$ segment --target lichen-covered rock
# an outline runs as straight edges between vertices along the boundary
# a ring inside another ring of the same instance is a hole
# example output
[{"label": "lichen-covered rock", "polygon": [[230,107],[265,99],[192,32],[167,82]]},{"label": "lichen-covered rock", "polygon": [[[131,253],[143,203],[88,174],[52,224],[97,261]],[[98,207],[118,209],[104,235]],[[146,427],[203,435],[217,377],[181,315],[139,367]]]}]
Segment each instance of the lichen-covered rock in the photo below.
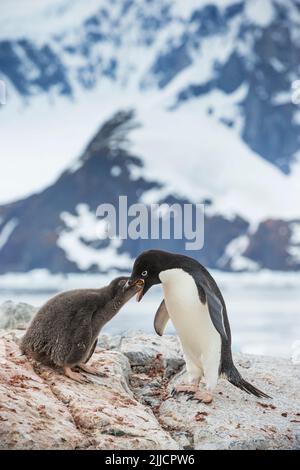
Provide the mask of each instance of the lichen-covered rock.
[{"label": "lichen-covered rock", "polygon": [[100,348],[109,349],[119,349],[122,341],[122,336],[120,335],[115,335],[101,334],[98,340],[98,345]]},{"label": "lichen-covered rock", "polygon": [[245,378],[272,396],[273,400],[261,399],[246,394],[223,379],[219,380],[214,400],[209,406],[189,400],[183,395],[172,398],[169,393],[174,385],[184,379],[185,369],[178,370],[184,363],[177,339],[173,336],[157,337],[152,335],[136,334],[115,338],[107,335],[100,342],[102,348],[97,348],[90,363],[100,371],[101,377],[87,375],[89,383],[79,384],[64,376],[60,370],[46,367],[21,355],[18,345],[22,331],[4,331],[0,332],[0,449],[188,449],[295,449],[300,447],[300,402],[299,398],[300,380],[300,365],[284,359],[235,354],[235,362]]},{"label": "lichen-covered rock", "polygon": [[21,302],[19,303],[15,303],[9,300],[3,303],[0,307],[0,329],[26,329],[29,323],[38,309],[26,303]]},{"label": "lichen-covered rock", "polygon": [[163,368],[167,377],[168,377],[178,370],[184,363],[183,355],[178,340],[176,336],[167,335],[162,337],[140,333],[135,334],[130,334],[122,339],[120,347],[121,352],[128,357],[130,363],[133,367],[138,366],[142,367],[155,366],[158,368]]},{"label": "lichen-covered rock", "polygon": [[[259,399],[240,390],[224,379],[220,379],[215,394],[214,402],[208,406],[191,400],[187,401],[185,395],[177,396],[176,399],[169,398],[163,401],[159,409],[160,423],[165,427],[187,432],[190,437],[191,446],[195,449],[294,449],[300,448],[300,368],[285,359],[268,357],[248,356],[236,354],[235,361],[243,376],[274,398],[270,399]],[[179,374],[168,385],[169,392],[174,385],[184,378]]]},{"label": "lichen-covered rock", "polygon": [[7,334],[0,337],[0,449],[74,449],[84,444],[84,437],[76,428],[73,417],[67,407],[55,397],[50,387],[35,372],[32,365],[20,352],[15,340],[15,335]]},{"label": "lichen-covered rock", "polygon": [[127,358],[121,352],[108,350],[97,350],[93,356],[92,363],[104,377],[88,376],[91,383],[79,384],[62,375],[60,370],[55,370],[32,361],[21,355],[14,334],[7,332],[0,337],[0,448],[7,449],[175,449],[179,447],[175,440],[160,426],[151,409],[146,407],[136,400],[128,385],[128,377],[130,373],[130,366]]},{"label": "lichen-covered rock", "polygon": [[[182,448],[203,449],[293,449],[300,448],[300,366],[287,359],[236,354],[235,359],[236,364],[245,378],[274,398],[272,399],[259,399],[240,390],[224,379],[220,379],[215,394],[215,399],[210,406],[187,399],[187,395],[179,395],[175,398],[171,397],[170,393],[174,385],[185,379],[185,370],[183,369],[168,381],[162,367],[160,371],[155,362],[156,356],[165,353],[166,357],[160,361],[165,368],[169,354],[177,356],[178,361],[183,361],[178,349],[177,338],[165,336],[161,338],[143,334],[124,338],[121,347],[131,362],[133,369],[131,376],[131,385],[139,399],[144,403],[151,406],[163,428],[167,429]],[[144,360],[147,367],[141,367]]]}]

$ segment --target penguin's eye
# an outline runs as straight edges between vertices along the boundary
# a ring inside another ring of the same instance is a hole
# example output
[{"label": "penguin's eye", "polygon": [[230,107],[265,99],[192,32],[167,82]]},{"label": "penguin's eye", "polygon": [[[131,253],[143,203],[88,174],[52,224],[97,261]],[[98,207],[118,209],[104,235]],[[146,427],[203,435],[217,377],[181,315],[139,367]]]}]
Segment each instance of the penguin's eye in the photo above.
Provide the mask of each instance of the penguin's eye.
[{"label": "penguin's eye", "polygon": [[140,274],[144,277],[146,277],[148,274],[147,270],[144,271]]}]

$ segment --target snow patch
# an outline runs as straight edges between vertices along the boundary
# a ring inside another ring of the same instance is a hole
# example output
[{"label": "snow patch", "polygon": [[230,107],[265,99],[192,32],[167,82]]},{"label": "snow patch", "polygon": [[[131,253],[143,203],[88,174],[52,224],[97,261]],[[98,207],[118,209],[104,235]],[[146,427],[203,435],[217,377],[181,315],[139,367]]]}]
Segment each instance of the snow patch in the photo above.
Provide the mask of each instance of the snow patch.
[{"label": "snow patch", "polygon": [[105,238],[106,226],[106,221],[97,219],[96,215],[90,211],[88,205],[84,204],[79,204],[76,209],[78,215],[74,215],[66,212],[62,213],[61,217],[67,228],[61,232],[57,241],[57,245],[65,252],[67,259],[75,263],[80,270],[86,270],[96,265],[100,270],[104,272],[114,268],[117,269],[126,269],[130,270],[132,264],[132,260],[129,255],[118,253],[118,249],[121,245],[122,241],[118,239],[113,239],[109,240],[109,247],[96,249],[88,244]]},{"label": "snow patch", "polygon": [[83,3],[82,0],[44,0],[40,1],[32,0],[1,0],[0,38],[12,39],[27,37],[40,41],[47,39],[49,35],[64,31],[68,28],[73,28],[81,24],[84,20],[100,8],[104,0],[85,0]]},{"label": "snow patch", "polygon": [[100,235],[104,234],[105,228],[105,222],[96,218],[96,215],[89,210],[89,206],[86,204],[79,204],[76,208],[78,215],[73,215],[67,212],[63,212],[61,215],[61,218],[65,223],[67,227],[75,232],[78,237],[83,239],[88,242],[94,241],[98,239]]},{"label": "snow patch", "polygon": [[227,263],[230,260],[235,256],[239,256],[244,252],[248,245],[249,241],[248,236],[244,235],[234,239],[228,244],[222,257],[218,260],[218,264],[220,267],[224,267]]},{"label": "snow patch", "polygon": [[96,249],[89,246],[79,239],[76,233],[72,232],[66,232],[61,234],[57,243],[65,252],[67,258],[76,264],[80,270],[84,271],[96,265],[100,271],[106,272],[114,268],[116,269],[129,270],[132,265],[132,260],[128,254],[119,254],[117,250],[121,246],[121,241],[117,240],[111,240],[109,247],[101,249]]},{"label": "snow patch", "polygon": [[111,172],[110,172],[113,177],[117,177],[120,176],[120,175],[122,172],[121,168],[118,166],[114,166],[111,168]]},{"label": "snow patch", "polygon": [[69,173],[74,173],[80,169],[81,168],[83,164],[82,160],[77,158],[74,162],[69,168],[69,170],[68,168]]},{"label": "snow patch", "polygon": [[219,259],[218,264],[220,268],[224,267],[230,261],[231,268],[235,271],[241,271],[245,270],[250,271],[257,271],[259,268],[259,264],[242,255],[247,248],[249,241],[248,235],[243,235],[232,240],[227,246],[224,255]]},{"label": "snow patch", "polygon": [[155,204],[164,199],[169,195],[168,189],[166,188],[153,188],[148,191],[144,192],[141,199],[141,202],[147,205],[154,204]]},{"label": "snow patch", "polygon": [[262,27],[266,27],[273,21],[275,13],[273,4],[271,0],[248,0],[246,3],[245,14],[249,21]]},{"label": "snow patch", "polygon": [[231,268],[235,271],[258,271],[260,268],[260,264],[246,257],[241,255],[239,257],[238,255],[234,257],[233,258],[231,262]]},{"label": "snow patch", "polygon": [[3,249],[3,248],[8,241],[11,235],[17,226],[19,222],[18,221],[16,218],[13,218],[5,224],[0,233],[0,250]]},{"label": "snow patch", "polygon": [[275,105],[281,105],[286,104],[291,102],[291,93],[286,91],[284,91],[277,93],[272,99],[272,103]]},{"label": "snow patch", "polygon": [[288,248],[288,252],[292,257],[294,261],[295,262],[300,263],[300,245],[298,246],[292,246]]},{"label": "snow patch", "polygon": [[241,113],[239,105],[246,97],[248,92],[249,87],[247,83],[242,83],[231,95],[216,89],[198,98],[201,103],[201,106],[207,110],[210,110],[210,117],[213,119],[231,127],[239,137],[244,126],[244,119]]},{"label": "snow patch", "polygon": [[291,224],[290,223],[290,228],[292,232],[291,239],[291,243],[296,244],[300,244],[300,222],[296,222]]},{"label": "snow patch", "polygon": [[289,246],[288,250],[289,254],[293,257],[294,261],[300,263],[300,222],[294,222],[289,225],[289,226],[291,230],[291,235],[290,242],[291,246]]},{"label": "snow patch", "polygon": [[299,127],[300,123],[300,110],[296,110],[298,111],[294,112],[292,121],[294,125],[298,125]]},{"label": "snow patch", "polygon": [[286,67],[278,58],[274,57],[272,59],[271,57],[270,63],[275,70],[279,72],[283,72],[286,68]]}]

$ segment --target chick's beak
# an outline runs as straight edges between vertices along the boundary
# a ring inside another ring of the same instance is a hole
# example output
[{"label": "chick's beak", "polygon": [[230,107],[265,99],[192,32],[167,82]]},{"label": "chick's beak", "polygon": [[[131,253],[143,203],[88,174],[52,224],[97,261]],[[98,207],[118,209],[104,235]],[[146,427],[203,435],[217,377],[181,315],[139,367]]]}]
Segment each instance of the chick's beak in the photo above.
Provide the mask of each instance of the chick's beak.
[{"label": "chick's beak", "polygon": [[137,301],[140,301],[143,295],[143,290],[145,283],[146,282],[142,279],[139,278],[134,280],[129,279],[126,283],[124,287],[126,289],[128,289],[134,286],[137,286],[139,289],[137,293]]}]

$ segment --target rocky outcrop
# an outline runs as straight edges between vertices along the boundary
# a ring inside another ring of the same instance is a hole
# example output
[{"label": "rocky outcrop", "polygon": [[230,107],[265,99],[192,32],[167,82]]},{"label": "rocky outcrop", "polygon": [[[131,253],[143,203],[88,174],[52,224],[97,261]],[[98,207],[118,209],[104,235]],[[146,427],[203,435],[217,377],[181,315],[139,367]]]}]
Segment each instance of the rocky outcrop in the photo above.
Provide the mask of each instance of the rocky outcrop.
[{"label": "rocky outcrop", "polygon": [[0,305],[0,329],[26,329],[28,324],[31,320],[38,309],[29,304],[22,302],[16,303],[12,301],[8,300]]},{"label": "rocky outcrop", "polygon": [[15,333],[5,332],[1,337],[0,396],[0,448],[5,449],[162,449],[177,449],[179,446],[169,433],[163,429],[151,410],[137,400],[128,385],[130,366],[127,357],[118,351],[106,350],[97,350],[93,358],[93,363],[98,369],[102,377],[89,376],[90,384],[78,384],[64,377],[60,372],[36,363],[21,355],[18,346],[18,337]]},{"label": "rocky outcrop", "polygon": [[18,344],[23,332],[19,330],[1,330],[0,342],[0,448],[7,449],[293,449],[300,447],[299,366],[287,360],[254,356],[236,355],[235,359],[244,376],[273,397],[273,400],[263,400],[250,396],[235,388],[223,379],[219,381],[214,401],[210,406],[190,401],[183,395],[172,399],[170,392],[174,384],[182,380],[184,372],[182,355],[176,338],[171,336],[161,338],[137,333],[122,337],[102,336],[91,362],[100,372],[102,377],[88,376],[89,383],[79,384],[65,377],[61,372],[39,364],[21,355]]}]

